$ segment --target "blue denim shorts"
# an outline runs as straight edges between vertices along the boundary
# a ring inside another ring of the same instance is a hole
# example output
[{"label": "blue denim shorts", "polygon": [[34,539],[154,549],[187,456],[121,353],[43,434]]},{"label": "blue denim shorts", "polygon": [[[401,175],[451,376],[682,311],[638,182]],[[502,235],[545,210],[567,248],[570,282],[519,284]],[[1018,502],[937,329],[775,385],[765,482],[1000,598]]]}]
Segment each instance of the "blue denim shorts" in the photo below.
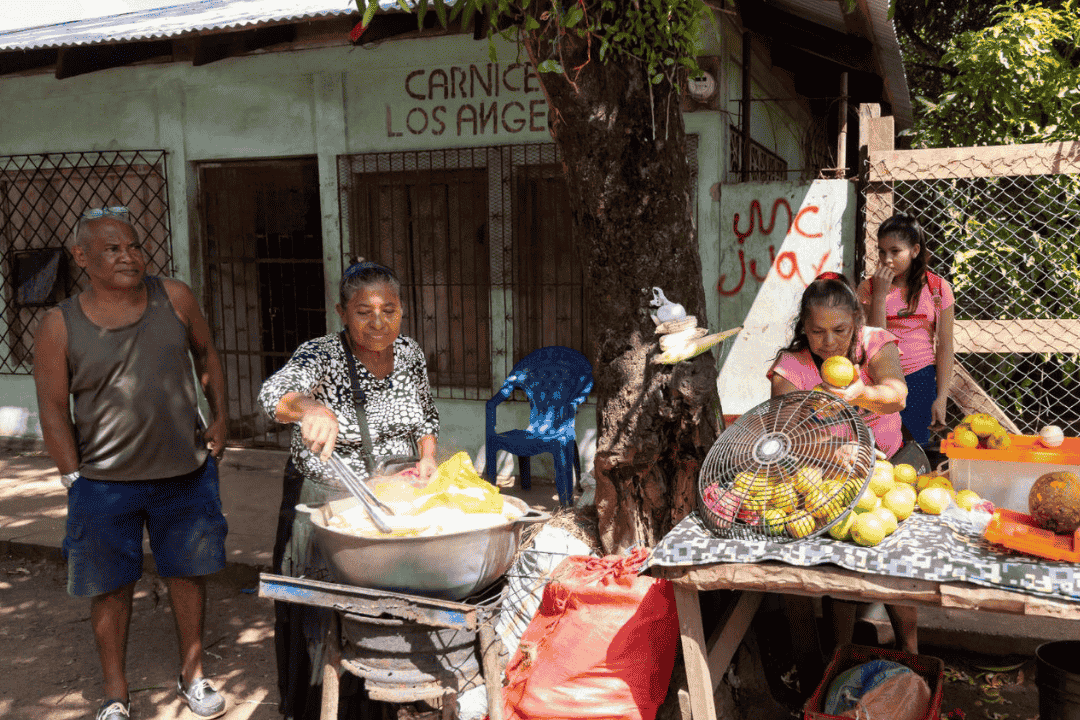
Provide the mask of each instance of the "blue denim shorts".
[{"label": "blue denim shorts", "polygon": [[204,465],[188,475],[165,480],[143,481],[101,481],[79,477],[69,490],[67,523],[63,551],[68,564],[68,593],[75,596],[94,596],[112,591],[140,579],[143,567],[143,527],[147,530],[158,574],[163,577],[191,577],[209,575],[225,566],[224,543],[228,528],[222,512],[216,461],[209,456]]}]

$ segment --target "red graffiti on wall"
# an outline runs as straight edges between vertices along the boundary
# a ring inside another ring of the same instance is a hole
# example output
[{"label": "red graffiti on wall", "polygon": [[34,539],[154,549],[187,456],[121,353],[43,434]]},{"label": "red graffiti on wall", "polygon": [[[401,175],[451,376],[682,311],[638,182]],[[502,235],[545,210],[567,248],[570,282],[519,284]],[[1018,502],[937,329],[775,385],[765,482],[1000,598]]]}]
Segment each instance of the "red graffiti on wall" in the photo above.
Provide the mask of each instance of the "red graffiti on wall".
[{"label": "red graffiti on wall", "polygon": [[[738,254],[741,272],[739,280],[733,288],[725,289],[724,285],[727,275],[721,275],[718,282],[718,292],[724,296],[732,296],[738,293],[745,284],[747,272],[747,264],[743,247],[745,240],[755,232],[755,223],[758,232],[763,235],[771,235],[776,224],[777,214],[781,208],[787,212],[787,223],[785,229],[785,236],[793,231],[802,237],[811,238],[820,238],[824,234],[807,232],[799,224],[807,214],[818,214],[819,206],[809,205],[800,209],[797,214],[793,213],[787,198],[779,197],[773,203],[768,224],[764,224],[764,216],[760,201],[756,199],[751,202],[748,226],[744,229],[740,228],[741,214],[735,213],[733,220],[733,231],[737,237],[739,246]],[[805,288],[809,284],[803,277],[795,253],[791,251],[784,251],[777,256],[774,245],[768,245],[769,263],[763,274],[759,274],[757,260],[753,259],[749,260],[749,273],[760,283],[764,282],[768,275],[769,268],[774,268],[780,277],[785,280],[790,280],[797,276]],[[819,274],[830,256],[831,251],[826,251],[817,265],[813,267],[815,277]]]}]

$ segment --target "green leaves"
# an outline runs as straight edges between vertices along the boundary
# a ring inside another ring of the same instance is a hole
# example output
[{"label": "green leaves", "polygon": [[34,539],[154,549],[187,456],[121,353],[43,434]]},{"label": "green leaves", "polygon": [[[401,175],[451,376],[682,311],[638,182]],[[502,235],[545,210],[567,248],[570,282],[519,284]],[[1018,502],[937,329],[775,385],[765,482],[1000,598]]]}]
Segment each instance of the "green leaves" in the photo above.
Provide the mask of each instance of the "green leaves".
[{"label": "green leaves", "polygon": [[[496,61],[492,34],[500,31],[509,37],[514,33],[547,34],[557,45],[560,34],[570,33],[595,44],[592,57],[602,63],[631,61],[642,63],[652,85],[659,85],[666,81],[677,91],[680,77],[700,74],[696,61],[700,39],[710,13],[703,0],[560,0],[556,2],[532,2],[528,0],[457,0],[450,5],[447,0],[416,0],[415,10],[410,8],[407,0],[396,0],[398,7],[407,12],[415,12],[420,28],[429,9],[433,9],[443,28],[460,16],[460,26],[467,30],[475,19],[484,18],[489,44],[489,56]],[[378,0],[356,0],[358,9],[364,14],[363,25],[369,25],[378,7]],[[537,69],[541,72],[565,73],[565,69],[556,58],[555,51],[553,57],[541,60]],[[855,0],[844,0],[853,6]]]},{"label": "green leaves", "polygon": [[993,25],[984,29],[960,33],[952,41],[942,59],[942,65],[955,67],[957,74],[944,80],[944,90],[936,103],[920,99],[918,119],[913,133],[918,147],[960,146],[1068,140],[1080,136],[1080,113],[1076,110],[1080,97],[1080,69],[1071,60],[1080,53],[1080,11],[1075,0],[1068,0],[1056,9],[1027,5],[1003,5],[993,12]]},{"label": "green leaves", "polygon": [[542,73],[562,73],[563,69],[561,65],[558,61],[551,59],[543,61],[538,65],[537,70]]}]

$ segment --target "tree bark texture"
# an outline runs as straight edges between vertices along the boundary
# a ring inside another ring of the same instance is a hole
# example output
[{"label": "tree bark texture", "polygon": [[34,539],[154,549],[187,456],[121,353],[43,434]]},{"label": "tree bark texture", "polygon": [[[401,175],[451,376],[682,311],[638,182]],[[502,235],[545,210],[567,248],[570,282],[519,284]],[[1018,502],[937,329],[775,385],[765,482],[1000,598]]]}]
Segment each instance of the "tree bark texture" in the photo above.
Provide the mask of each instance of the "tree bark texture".
[{"label": "tree bark texture", "polygon": [[596,341],[594,369],[598,435],[594,469],[601,541],[607,553],[620,552],[636,543],[651,547],[695,506],[698,470],[716,437],[721,416],[717,394],[715,360],[711,352],[675,365],[656,364],[652,359],[660,352],[648,305],[654,285],[706,325],[704,293],[694,219],[695,188],[691,187],[684,129],[677,96],[667,81],[650,86],[643,64],[631,59],[598,60],[596,47],[571,34],[561,34],[555,43],[539,31],[525,36],[525,46],[535,65],[551,57],[560,61],[565,73],[540,73],[540,81],[549,103],[552,134],[561,152],[570,191],[576,245],[590,286],[592,333]]}]

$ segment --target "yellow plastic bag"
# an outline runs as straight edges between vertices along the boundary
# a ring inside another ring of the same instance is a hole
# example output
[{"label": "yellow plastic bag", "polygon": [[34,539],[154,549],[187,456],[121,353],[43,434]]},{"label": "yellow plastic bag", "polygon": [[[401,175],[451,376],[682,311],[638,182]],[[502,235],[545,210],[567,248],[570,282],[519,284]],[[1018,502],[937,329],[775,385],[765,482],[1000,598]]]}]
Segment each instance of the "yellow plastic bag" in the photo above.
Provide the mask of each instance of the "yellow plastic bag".
[{"label": "yellow plastic bag", "polygon": [[502,513],[503,500],[496,487],[485,480],[477,473],[468,453],[463,451],[456,454],[439,466],[433,480],[421,491],[421,495],[433,495],[416,512],[422,512],[432,507],[443,506],[454,507],[468,513]]}]

